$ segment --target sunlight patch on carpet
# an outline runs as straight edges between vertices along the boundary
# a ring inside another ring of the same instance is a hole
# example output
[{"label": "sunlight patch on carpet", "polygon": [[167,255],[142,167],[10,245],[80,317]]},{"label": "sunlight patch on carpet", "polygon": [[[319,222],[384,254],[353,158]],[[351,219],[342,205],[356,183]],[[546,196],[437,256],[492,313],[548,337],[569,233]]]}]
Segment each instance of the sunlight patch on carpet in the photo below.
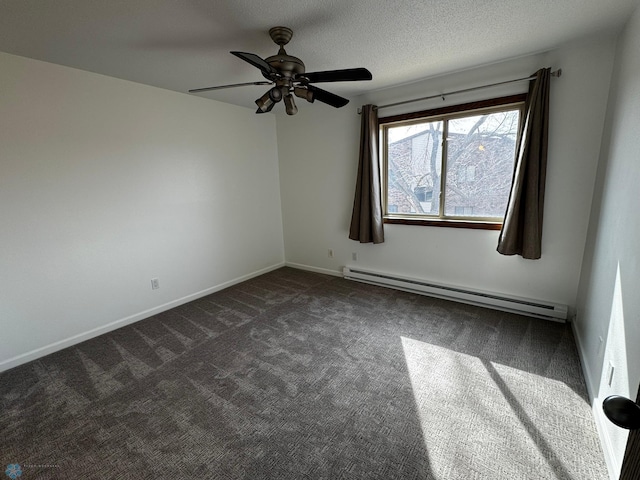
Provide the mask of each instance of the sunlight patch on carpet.
[{"label": "sunlight patch on carpet", "polygon": [[607,477],[605,471],[593,471],[584,461],[585,456],[601,455],[600,448],[596,442],[589,405],[565,383],[476,357],[401,336],[405,358],[426,447],[434,474],[438,479],[459,478],[478,478],[594,479]]}]

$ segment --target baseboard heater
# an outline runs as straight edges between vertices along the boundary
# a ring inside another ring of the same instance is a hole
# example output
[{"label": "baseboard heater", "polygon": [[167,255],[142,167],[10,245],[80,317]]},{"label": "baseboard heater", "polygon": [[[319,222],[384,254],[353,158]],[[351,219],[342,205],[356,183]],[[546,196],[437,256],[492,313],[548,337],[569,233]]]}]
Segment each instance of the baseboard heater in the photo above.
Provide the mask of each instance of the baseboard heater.
[{"label": "baseboard heater", "polygon": [[343,268],[343,277],[347,279],[375,285],[393,288],[405,291],[488,308],[515,313],[558,322],[565,322],[567,318],[568,306],[537,300],[484,291],[472,290],[462,287],[442,284],[385,273],[370,271],[347,266]]}]

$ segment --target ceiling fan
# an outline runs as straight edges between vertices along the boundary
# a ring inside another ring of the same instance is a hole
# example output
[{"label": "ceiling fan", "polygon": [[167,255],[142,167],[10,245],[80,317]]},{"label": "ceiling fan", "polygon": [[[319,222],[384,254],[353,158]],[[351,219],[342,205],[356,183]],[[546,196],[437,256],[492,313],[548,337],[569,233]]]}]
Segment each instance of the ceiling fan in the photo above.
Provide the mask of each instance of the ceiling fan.
[{"label": "ceiling fan", "polygon": [[339,108],[347,104],[349,100],[312,85],[314,83],[371,80],[373,75],[365,68],[358,68],[313,72],[305,72],[305,64],[298,58],[287,54],[284,47],[292,37],[293,31],[286,27],[274,27],[269,30],[269,34],[273,41],[280,47],[277,54],[264,59],[255,54],[236,51],[230,53],[259,69],[263,76],[269,81],[260,81],[192,89],[188,93],[195,93],[228,88],[251,85],[275,85],[254,103],[258,104],[257,114],[270,112],[277,103],[284,99],[285,110],[288,115],[295,115],[298,111],[294,99],[294,95],[311,103],[316,100],[334,107]]}]

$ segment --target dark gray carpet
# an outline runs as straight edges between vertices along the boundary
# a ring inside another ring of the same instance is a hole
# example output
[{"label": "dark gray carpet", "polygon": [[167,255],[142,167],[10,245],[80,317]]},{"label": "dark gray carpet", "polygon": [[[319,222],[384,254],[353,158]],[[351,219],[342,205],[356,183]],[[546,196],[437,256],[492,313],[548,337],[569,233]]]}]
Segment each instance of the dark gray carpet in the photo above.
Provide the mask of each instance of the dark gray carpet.
[{"label": "dark gray carpet", "polygon": [[2,465],[20,463],[24,478],[166,479],[596,479],[607,479],[571,331],[568,326],[346,281],[339,278],[283,268],[1,374],[0,453]]}]

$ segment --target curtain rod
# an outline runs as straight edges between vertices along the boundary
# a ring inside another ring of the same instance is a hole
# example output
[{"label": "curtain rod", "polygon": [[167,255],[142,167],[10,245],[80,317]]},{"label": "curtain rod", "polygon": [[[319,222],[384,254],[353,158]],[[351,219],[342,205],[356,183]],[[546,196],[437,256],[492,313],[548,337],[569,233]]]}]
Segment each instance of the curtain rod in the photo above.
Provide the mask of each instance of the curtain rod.
[{"label": "curtain rod", "polygon": [[[473,91],[486,88],[512,83],[536,79],[536,74],[531,76],[499,82],[465,89],[424,97],[378,106],[377,109],[389,108],[391,107],[437,98],[441,98],[445,101],[445,96]],[[562,69],[560,67],[558,70],[551,72],[551,76],[560,77],[562,73]],[[361,114],[361,108],[358,108],[357,113]]]}]

